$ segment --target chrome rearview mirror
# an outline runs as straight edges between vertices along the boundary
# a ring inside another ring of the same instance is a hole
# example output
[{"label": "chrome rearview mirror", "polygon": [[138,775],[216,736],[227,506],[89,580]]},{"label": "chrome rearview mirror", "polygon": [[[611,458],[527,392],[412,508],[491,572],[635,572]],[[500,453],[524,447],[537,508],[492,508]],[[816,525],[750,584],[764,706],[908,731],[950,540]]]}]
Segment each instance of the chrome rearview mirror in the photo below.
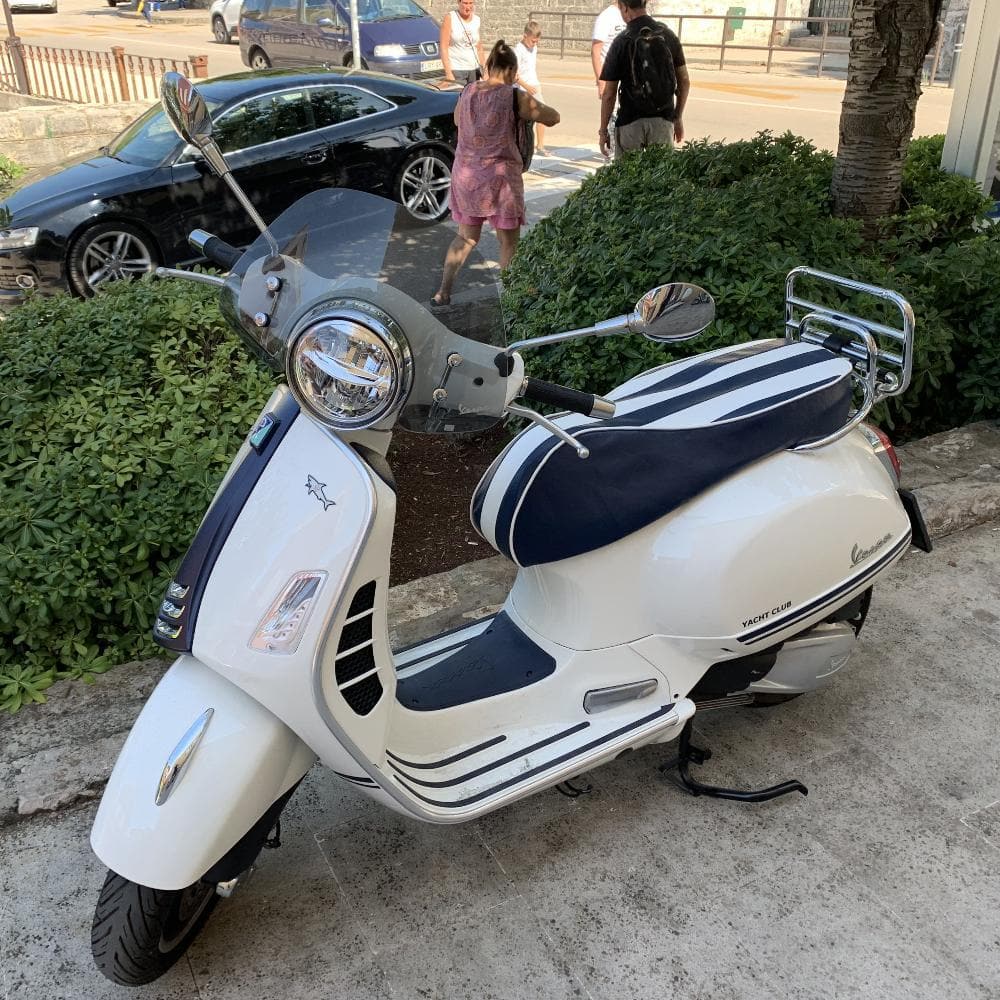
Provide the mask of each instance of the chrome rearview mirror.
[{"label": "chrome rearview mirror", "polygon": [[212,122],[206,102],[195,86],[182,74],[170,70],[163,75],[160,88],[161,105],[167,118],[178,135],[200,152],[212,170],[226,183],[265,238],[273,255],[277,256],[279,252],[277,244],[260,215],[232,176],[222,152],[214,138]]},{"label": "chrome rearview mirror", "polygon": [[168,119],[174,129],[183,139],[201,152],[213,170],[221,176],[228,172],[228,167],[213,137],[213,127],[206,103],[194,85],[180,73],[168,72],[163,75],[160,91],[161,103]]},{"label": "chrome rearview mirror", "polygon": [[715,303],[713,297],[701,287],[687,283],[671,283],[649,290],[639,301],[629,324],[631,331],[642,333],[646,338],[656,342],[677,342],[693,338],[705,330],[715,319]]}]

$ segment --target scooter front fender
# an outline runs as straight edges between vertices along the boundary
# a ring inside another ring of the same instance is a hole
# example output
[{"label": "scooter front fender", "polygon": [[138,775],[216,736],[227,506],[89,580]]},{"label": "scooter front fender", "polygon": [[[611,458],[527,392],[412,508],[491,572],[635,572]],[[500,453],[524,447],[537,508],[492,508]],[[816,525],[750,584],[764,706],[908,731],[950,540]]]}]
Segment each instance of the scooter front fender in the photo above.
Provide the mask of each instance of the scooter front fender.
[{"label": "scooter front fender", "polygon": [[316,755],[288,727],[247,694],[191,656],[182,656],[167,672],[143,708],[121,752],[103,796],[90,837],[96,856],[115,873],[140,884],[164,890],[182,889],[198,880],[242,838],[281,795],[293,787],[313,764]]}]

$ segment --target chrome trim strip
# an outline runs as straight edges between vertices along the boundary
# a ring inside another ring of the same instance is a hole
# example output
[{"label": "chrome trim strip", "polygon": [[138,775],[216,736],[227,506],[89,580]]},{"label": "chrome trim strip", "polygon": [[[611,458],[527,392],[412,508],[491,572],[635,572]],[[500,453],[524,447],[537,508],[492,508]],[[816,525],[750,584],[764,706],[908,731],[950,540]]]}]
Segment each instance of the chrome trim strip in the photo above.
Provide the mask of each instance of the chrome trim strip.
[{"label": "chrome trim strip", "polygon": [[159,807],[167,801],[179,782],[201,740],[214,713],[214,707],[205,710],[188,729],[169,756],[161,774],[154,803]]}]

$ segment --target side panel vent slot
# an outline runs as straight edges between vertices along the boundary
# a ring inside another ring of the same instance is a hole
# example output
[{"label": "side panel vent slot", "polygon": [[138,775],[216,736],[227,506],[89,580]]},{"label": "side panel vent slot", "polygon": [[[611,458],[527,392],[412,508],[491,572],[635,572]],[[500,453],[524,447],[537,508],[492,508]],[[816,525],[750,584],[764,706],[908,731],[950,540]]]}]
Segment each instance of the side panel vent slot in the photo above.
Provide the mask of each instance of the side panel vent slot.
[{"label": "side panel vent slot", "polygon": [[356,592],[347,613],[346,622],[339,638],[337,655],[335,659],[335,676],[341,694],[352,710],[359,715],[368,715],[382,697],[383,687],[379,679],[373,644],[373,611],[376,592],[376,581],[370,581]]},{"label": "side panel vent slot", "polygon": [[343,689],[341,693],[353,711],[362,716],[370,713],[374,708],[382,696],[383,688],[377,674],[372,674],[359,682]]},{"label": "side panel vent slot", "polygon": [[363,586],[356,592],[346,616],[349,619],[366,611],[370,611],[373,607],[376,588],[376,581],[371,581]]}]

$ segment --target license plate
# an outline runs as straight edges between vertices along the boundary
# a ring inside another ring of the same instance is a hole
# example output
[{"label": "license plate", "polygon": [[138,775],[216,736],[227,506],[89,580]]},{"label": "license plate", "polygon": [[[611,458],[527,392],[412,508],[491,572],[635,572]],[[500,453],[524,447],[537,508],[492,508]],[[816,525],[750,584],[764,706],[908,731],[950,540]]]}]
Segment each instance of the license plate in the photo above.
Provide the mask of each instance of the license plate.
[{"label": "license plate", "polygon": [[439,59],[434,60],[424,61],[420,62],[420,68],[421,72],[427,72],[441,70],[443,69],[443,61]]}]

